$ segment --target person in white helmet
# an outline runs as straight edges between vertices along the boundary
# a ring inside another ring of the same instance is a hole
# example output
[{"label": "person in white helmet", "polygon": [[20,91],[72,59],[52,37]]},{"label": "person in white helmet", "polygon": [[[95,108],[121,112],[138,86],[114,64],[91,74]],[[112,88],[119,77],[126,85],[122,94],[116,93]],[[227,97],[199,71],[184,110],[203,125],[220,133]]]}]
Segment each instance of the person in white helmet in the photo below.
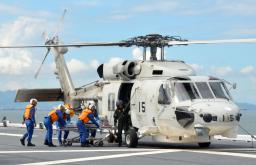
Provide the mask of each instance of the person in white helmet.
[{"label": "person in white helmet", "polygon": [[27,132],[24,134],[20,140],[21,143],[24,147],[25,145],[25,140],[27,137],[27,146],[32,146],[32,147],[36,145],[31,143],[31,142],[33,134],[34,128],[35,124],[36,126],[35,115],[37,103],[37,100],[33,98],[34,99],[30,99],[30,104],[26,106],[25,111],[23,116],[24,120],[25,123],[27,128]]}]

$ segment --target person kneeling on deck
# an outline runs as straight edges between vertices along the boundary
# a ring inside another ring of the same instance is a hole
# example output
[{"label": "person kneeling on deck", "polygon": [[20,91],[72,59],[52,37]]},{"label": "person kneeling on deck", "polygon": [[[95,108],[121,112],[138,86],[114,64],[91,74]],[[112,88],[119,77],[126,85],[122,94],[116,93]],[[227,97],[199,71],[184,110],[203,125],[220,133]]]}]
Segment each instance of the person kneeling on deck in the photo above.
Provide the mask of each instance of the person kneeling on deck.
[{"label": "person kneeling on deck", "polygon": [[65,122],[63,118],[63,116],[66,110],[65,106],[61,104],[62,105],[60,105],[56,108],[52,110],[44,120],[44,124],[46,128],[47,132],[45,138],[44,144],[49,146],[50,147],[56,147],[52,142],[52,136],[53,132],[52,125],[54,122],[58,121],[60,128],[66,127],[65,126]]},{"label": "person kneeling on deck", "polygon": [[25,111],[23,116],[25,124],[26,124],[27,131],[20,140],[21,143],[24,147],[25,143],[25,139],[27,138],[28,144],[27,142],[27,146],[35,146],[35,145],[31,143],[32,138],[34,129],[35,124],[36,126],[35,117],[35,113],[36,109],[37,101],[36,99],[31,99],[30,102],[30,104],[26,106]]},{"label": "person kneeling on deck", "polygon": [[[66,110],[64,114],[63,113],[63,118],[66,124],[65,125],[70,123],[71,121],[71,116],[72,118],[75,114],[75,110],[74,112],[72,105],[71,107],[71,104],[66,104],[64,105],[66,109]],[[60,146],[65,144],[69,134],[69,130],[64,130],[64,134],[63,141],[62,140],[62,134],[61,125],[57,120],[56,125],[58,130],[57,134],[58,132],[58,141]]]},{"label": "person kneeling on deck", "polygon": [[87,107],[89,108],[84,109],[81,113],[78,118],[77,125],[78,131],[79,129],[80,137],[80,142],[82,147],[87,147],[89,146],[88,137],[88,131],[85,125],[85,124],[89,123],[90,120],[93,124],[95,124],[98,129],[99,127],[99,125],[94,118],[94,112],[96,109],[96,108],[95,104],[91,104]]}]

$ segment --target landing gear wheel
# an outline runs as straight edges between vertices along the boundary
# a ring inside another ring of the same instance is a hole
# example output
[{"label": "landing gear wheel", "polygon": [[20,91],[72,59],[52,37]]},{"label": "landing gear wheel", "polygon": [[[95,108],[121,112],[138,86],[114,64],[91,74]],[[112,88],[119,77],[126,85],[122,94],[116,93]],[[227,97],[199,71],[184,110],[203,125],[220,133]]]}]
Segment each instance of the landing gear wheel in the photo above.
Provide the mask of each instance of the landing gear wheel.
[{"label": "landing gear wheel", "polygon": [[209,142],[205,142],[201,143],[198,143],[199,147],[204,148],[208,148],[209,147],[211,143]]},{"label": "landing gear wheel", "polygon": [[136,148],[138,144],[138,140],[137,133],[135,130],[136,129],[129,129],[126,134],[125,139],[125,140],[127,147],[132,148]]}]

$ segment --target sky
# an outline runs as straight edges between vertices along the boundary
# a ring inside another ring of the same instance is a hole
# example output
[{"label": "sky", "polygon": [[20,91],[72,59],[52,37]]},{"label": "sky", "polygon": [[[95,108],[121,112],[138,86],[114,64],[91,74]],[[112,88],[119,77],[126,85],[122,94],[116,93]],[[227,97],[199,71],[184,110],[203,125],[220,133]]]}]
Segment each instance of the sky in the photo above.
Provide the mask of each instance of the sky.
[{"label": "sky", "polygon": [[[1,0],[0,5],[0,45],[10,45],[45,44],[42,35],[45,31],[50,38],[56,33],[58,25],[62,25],[59,29],[58,36],[63,43],[84,42],[121,41],[132,37],[154,33],[158,33],[163,35],[180,36],[185,39],[192,40],[230,39],[241,38],[256,38],[256,1],[252,0],[143,0],[132,0],[128,1],[122,0],[72,0],[45,0],[41,2],[32,0]],[[217,45],[201,45],[179,46],[171,47],[166,49],[166,60],[182,60],[194,67],[199,75],[209,75],[222,78],[232,83],[237,83],[237,90],[231,90],[236,102],[244,102],[256,104],[256,44],[219,44]],[[4,49],[0,50],[0,91],[15,90],[19,88],[48,88],[61,87],[54,74],[54,60],[52,54],[47,58],[39,76],[35,80],[34,75],[42,60],[47,50],[43,48],[37,49],[15,49],[17,50]],[[70,48],[65,57],[73,79],[75,86],[78,87],[95,80],[99,79],[96,70],[98,65],[102,63],[110,63],[124,59],[134,60],[141,58],[142,50],[135,47],[128,48],[112,47],[87,47],[85,48]],[[59,23],[64,9],[68,9],[63,24]]]}]

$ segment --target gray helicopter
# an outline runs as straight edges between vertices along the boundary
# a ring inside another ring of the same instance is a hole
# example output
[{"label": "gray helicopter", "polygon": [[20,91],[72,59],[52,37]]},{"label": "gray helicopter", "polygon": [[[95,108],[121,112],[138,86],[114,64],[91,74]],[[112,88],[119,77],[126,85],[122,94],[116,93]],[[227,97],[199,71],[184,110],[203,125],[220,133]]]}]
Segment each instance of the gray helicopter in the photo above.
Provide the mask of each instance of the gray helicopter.
[{"label": "gray helicopter", "polygon": [[[241,114],[238,106],[234,102],[227,86],[236,87],[225,80],[209,76],[197,75],[194,69],[189,65],[182,61],[169,61],[165,59],[164,52],[164,48],[175,46],[185,46],[193,44],[249,43],[255,43],[256,39],[239,39],[217,40],[186,40],[179,37],[171,36],[164,36],[157,34],[144,35],[117,42],[87,42],[64,44],[60,42],[58,36],[55,36],[50,39],[46,37],[46,41],[44,45],[28,45],[8,46],[0,45],[0,49],[29,48],[46,48],[47,51],[40,67],[36,73],[35,77],[37,77],[46,58],[51,51],[54,56],[56,70],[55,74],[60,83],[60,88],[48,89],[18,89],[15,101],[20,102],[27,102],[32,98],[36,98],[40,101],[61,101],[72,104],[76,107],[78,107],[90,101],[94,101],[98,108],[98,112],[102,119],[107,121],[110,125],[114,124],[113,116],[115,108],[115,104],[117,100],[122,100],[126,106],[125,109],[129,114],[131,123],[129,129],[126,134],[125,140],[128,147],[136,147],[139,139],[150,135],[155,142],[180,143],[198,143],[200,147],[208,147],[214,135],[221,135],[225,137],[235,137]],[[117,64],[101,64],[97,70],[100,79],[96,81],[78,88],[74,87],[64,56],[68,51],[69,47],[81,48],[82,47],[97,47],[99,46],[108,47],[112,46],[125,47],[130,47],[135,46],[143,48],[143,60],[125,60]],[[150,49],[150,59],[146,59],[146,55],[147,49]],[[160,59],[157,59],[157,50],[161,49],[161,54]]]}]

